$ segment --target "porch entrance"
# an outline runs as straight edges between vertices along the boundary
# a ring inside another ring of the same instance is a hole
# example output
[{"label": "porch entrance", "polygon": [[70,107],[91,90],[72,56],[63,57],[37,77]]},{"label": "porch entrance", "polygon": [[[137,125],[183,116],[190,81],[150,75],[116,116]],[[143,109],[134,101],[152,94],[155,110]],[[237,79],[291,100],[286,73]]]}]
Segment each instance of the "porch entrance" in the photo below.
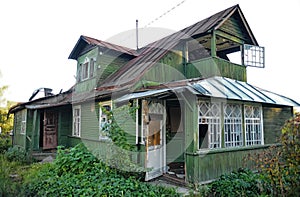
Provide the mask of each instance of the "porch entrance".
[{"label": "porch entrance", "polygon": [[165,125],[165,106],[163,101],[148,101],[144,100],[143,103],[143,131],[145,139],[146,151],[146,159],[145,163],[147,168],[152,170],[148,172],[147,171],[145,179],[147,181],[160,176],[165,172]]},{"label": "porch entrance", "polygon": [[43,131],[42,136],[43,142],[42,146],[43,150],[48,149],[53,149],[57,147],[57,139],[58,117],[58,113],[55,111],[50,111],[46,110],[44,111],[43,124]]}]

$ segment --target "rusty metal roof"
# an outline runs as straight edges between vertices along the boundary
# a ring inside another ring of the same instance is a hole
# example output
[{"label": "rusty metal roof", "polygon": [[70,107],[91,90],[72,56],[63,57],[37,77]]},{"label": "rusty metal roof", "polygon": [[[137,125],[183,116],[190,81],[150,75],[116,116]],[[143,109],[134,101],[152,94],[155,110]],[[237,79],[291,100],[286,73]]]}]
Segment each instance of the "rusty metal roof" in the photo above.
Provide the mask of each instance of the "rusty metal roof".
[{"label": "rusty metal roof", "polygon": [[114,44],[100,40],[86,36],[81,35],[75,46],[69,56],[69,59],[73,59],[76,60],[80,54],[83,49],[88,46],[98,46],[113,50],[121,53],[126,54],[133,56],[137,56],[138,54],[135,50],[125,47]]},{"label": "rusty metal roof", "polygon": [[200,35],[205,35],[218,28],[232,15],[237,12],[241,18],[247,28],[248,32],[247,32],[251,38],[252,42],[251,44],[258,45],[258,44],[253,35],[248,24],[241,11],[239,5],[235,5],[211,16],[184,29],[159,40],[148,45],[142,48],[139,55],[135,58],[130,61],[119,70],[108,78],[103,82],[102,87],[124,86],[133,84],[139,80],[143,75],[146,72],[156,63],[168,52],[174,47],[179,44],[183,40],[189,40]]}]

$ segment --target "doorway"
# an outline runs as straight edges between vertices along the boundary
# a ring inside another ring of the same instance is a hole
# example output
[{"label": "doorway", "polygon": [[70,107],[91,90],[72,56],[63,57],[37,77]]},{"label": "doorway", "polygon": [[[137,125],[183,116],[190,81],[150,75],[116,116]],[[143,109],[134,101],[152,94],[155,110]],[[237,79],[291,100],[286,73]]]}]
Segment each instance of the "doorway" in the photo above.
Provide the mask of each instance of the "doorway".
[{"label": "doorway", "polygon": [[46,110],[44,111],[43,122],[43,129],[42,138],[43,142],[42,147],[43,150],[50,149],[54,149],[57,147],[57,143],[58,119],[58,113],[55,111]]}]

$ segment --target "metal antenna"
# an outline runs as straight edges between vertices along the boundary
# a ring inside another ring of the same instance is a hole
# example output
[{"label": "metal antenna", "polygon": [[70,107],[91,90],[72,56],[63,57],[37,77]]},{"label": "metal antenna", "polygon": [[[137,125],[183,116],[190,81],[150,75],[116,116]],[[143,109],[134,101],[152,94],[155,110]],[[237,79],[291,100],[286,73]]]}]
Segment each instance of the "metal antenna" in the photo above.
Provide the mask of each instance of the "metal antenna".
[{"label": "metal antenna", "polygon": [[136,50],[140,49],[138,47],[138,21],[136,18]]}]

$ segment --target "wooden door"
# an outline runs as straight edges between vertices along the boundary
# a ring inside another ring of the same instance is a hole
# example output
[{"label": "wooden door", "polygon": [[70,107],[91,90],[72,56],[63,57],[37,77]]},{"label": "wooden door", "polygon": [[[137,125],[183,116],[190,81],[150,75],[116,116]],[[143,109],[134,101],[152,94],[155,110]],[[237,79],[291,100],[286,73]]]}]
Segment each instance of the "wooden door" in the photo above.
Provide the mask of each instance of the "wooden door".
[{"label": "wooden door", "polygon": [[57,131],[58,115],[56,111],[46,111],[44,112],[43,129],[43,149],[52,149],[57,147]]},{"label": "wooden door", "polygon": [[143,120],[144,119],[143,123],[146,147],[146,168],[151,169],[151,171],[147,171],[145,179],[147,181],[162,175],[165,171],[165,130],[164,126],[165,120],[164,122],[165,116],[164,103],[160,101],[153,102],[149,104],[146,102],[143,103],[143,108],[145,112]]}]

